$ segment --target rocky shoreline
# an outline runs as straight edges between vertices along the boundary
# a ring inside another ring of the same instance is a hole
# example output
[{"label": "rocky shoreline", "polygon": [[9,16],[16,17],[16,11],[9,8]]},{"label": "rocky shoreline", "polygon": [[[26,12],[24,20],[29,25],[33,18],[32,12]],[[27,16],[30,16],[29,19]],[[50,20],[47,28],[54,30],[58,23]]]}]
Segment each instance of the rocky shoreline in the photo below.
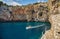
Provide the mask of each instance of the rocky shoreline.
[{"label": "rocky shoreline", "polygon": [[49,15],[50,13],[49,17],[49,21],[51,24],[51,29],[45,32],[45,34],[40,38],[43,39],[60,39],[60,0],[49,0],[48,4],[49,2],[50,4],[49,3],[50,8],[50,12]]},{"label": "rocky shoreline", "polygon": [[51,24],[51,29],[45,32],[45,34],[40,38],[43,39],[60,39],[60,14],[55,14],[57,15],[51,15],[49,19]]}]

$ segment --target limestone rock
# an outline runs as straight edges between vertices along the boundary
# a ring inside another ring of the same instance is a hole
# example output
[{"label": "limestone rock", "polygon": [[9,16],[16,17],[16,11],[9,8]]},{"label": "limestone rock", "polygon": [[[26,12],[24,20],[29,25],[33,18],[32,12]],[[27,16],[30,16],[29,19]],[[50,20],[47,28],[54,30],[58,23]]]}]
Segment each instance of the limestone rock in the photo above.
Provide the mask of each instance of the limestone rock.
[{"label": "limestone rock", "polygon": [[[4,20],[9,21],[7,20],[11,20],[10,17],[11,15],[9,11],[8,12],[8,7],[4,6],[1,6],[0,9],[0,19],[3,19],[2,22]],[[1,21],[2,20],[0,20],[0,21]]]},{"label": "limestone rock", "polygon": [[51,29],[45,32],[45,33],[42,37],[41,39],[60,39],[60,14],[55,14],[57,15],[51,15],[49,18],[49,20],[51,24]]},{"label": "limestone rock", "polygon": [[36,4],[33,4],[25,6],[20,7],[16,6],[18,7],[12,7],[12,10],[13,20],[22,20],[33,21],[37,21],[35,20],[40,21],[46,22],[44,21],[48,20],[47,14],[48,12],[48,8],[46,2],[45,4],[43,3],[40,4],[40,3]]}]

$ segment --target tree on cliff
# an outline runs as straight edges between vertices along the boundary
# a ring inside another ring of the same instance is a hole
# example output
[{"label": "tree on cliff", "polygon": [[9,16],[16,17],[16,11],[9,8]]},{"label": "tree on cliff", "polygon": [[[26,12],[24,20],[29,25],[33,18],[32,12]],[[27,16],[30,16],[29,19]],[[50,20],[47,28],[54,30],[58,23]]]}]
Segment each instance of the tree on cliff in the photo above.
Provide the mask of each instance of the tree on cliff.
[{"label": "tree on cliff", "polygon": [[4,2],[0,1],[0,6],[4,4],[2,3]]},{"label": "tree on cliff", "polygon": [[9,6],[7,4],[2,2],[1,0],[0,2],[0,6]]}]

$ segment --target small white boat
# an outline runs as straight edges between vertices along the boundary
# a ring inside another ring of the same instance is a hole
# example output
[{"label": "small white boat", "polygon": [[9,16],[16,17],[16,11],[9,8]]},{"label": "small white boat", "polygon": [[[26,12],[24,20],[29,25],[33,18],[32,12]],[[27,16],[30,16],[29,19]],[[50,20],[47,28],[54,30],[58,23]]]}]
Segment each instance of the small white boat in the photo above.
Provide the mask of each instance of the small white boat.
[{"label": "small white boat", "polygon": [[29,29],[41,27],[45,25],[46,24],[41,24],[43,25],[31,26],[27,26],[26,29],[28,30]]},{"label": "small white boat", "polygon": [[30,26],[26,27],[26,29],[31,29],[32,27],[33,26]]}]

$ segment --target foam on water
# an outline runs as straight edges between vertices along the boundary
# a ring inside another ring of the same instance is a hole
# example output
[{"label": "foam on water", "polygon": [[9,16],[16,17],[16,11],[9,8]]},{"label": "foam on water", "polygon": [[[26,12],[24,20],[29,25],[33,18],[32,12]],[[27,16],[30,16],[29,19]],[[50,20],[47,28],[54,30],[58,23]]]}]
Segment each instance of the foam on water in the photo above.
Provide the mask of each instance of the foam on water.
[{"label": "foam on water", "polygon": [[46,24],[41,24],[43,25],[32,26],[28,26],[27,25],[26,30],[35,28],[42,27]]}]

